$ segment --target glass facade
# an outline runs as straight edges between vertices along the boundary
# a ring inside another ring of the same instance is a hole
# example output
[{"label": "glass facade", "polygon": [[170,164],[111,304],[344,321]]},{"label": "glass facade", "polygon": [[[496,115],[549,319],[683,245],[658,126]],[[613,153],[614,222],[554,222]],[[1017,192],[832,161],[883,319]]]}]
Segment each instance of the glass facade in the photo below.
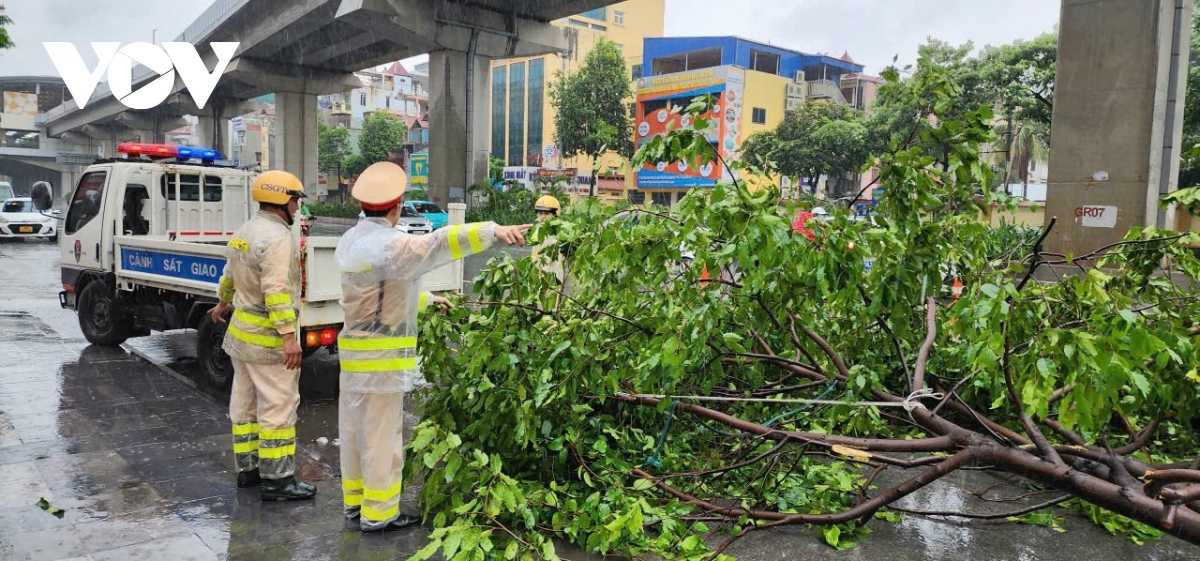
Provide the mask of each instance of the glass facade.
[{"label": "glass facade", "polygon": [[540,162],[543,148],[544,64],[543,57],[529,61],[528,98],[528,144],[527,153],[534,162]]},{"label": "glass facade", "polygon": [[606,7],[602,7],[584,12],[581,15],[585,17],[602,21],[606,21]]},{"label": "glass facade", "polygon": [[518,62],[509,65],[509,95],[508,138],[508,156],[507,161],[510,166],[523,166],[525,137],[525,78],[526,62]]},{"label": "glass facade", "polygon": [[505,159],[506,90],[507,66],[498,66],[493,68],[492,101],[492,133],[491,154],[496,157]]}]

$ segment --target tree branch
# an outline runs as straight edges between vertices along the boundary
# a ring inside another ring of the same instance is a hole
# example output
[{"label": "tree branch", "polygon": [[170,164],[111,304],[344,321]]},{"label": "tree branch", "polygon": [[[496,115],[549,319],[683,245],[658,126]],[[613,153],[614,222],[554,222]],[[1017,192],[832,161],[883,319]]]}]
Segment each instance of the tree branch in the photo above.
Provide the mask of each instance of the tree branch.
[{"label": "tree branch", "polygon": [[915,392],[920,391],[924,386],[924,382],[926,367],[930,352],[937,336],[936,313],[937,309],[935,297],[930,297],[926,300],[927,310],[927,332],[926,337],[918,352],[912,384],[910,391]]},{"label": "tree branch", "polygon": [[978,514],[948,511],[930,511],[904,508],[889,505],[887,509],[909,514],[928,516],[944,516],[968,518],[982,520],[993,520],[1025,515],[1040,510],[1051,507],[1071,499],[1072,495],[1063,495],[1053,499],[1011,512]]}]

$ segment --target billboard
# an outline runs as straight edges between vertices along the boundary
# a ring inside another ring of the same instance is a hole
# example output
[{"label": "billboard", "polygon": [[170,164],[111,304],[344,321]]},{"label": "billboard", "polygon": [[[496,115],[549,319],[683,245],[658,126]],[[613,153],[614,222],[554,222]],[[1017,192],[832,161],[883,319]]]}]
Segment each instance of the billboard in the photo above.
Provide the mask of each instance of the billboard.
[{"label": "billboard", "polygon": [[428,183],[428,151],[422,151],[411,154],[409,161],[409,173],[410,183],[415,186],[426,186]]},{"label": "billboard", "polygon": [[[692,127],[690,119],[681,115],[678,109],[685,107],[696,97],[708,94],[716,96],[717,100],[711,110],[701,115],[709,124],[701,133],[726,162],[732,162],[739,156],[742,103],[745,79],[744,70],[731,65],[643,78],[638,81],[636,121],[636,143],[638,147],[657,136],[665,136],[668,131],[682,127]],[[697,162],[674,161],[649,163],[637,172],[636,186],[640,188],[677,188],[712,187],[720,179],[731,179],[730,172],[719,161]]]}]

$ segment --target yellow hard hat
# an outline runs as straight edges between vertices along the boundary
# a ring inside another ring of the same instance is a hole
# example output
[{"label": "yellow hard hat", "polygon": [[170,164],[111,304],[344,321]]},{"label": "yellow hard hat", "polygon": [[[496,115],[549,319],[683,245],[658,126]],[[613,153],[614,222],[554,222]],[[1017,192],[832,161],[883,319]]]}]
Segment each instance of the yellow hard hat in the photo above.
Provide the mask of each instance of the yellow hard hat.
[{"label": "yellow hard hat", "polygon": [[253,184],[251,189],[252,199],[257,202],[270,204],[285,205],[289,203],[292,198],[305,198],[304,187],[299,178],[292,174],[284,171],[274,170],[260,174]]},{"label": "yellow hard hat", "polygon": [[363,209],[381,211],[388,210],[397,205],[405,193],[408,183],[407,175],[399,165],[391,162],[378,162],[367,167],[359,176],[352,190],[352,197],[358,201]]},{"label": "yellow hard hat", "polygon": [[548,211],[557,214],[561,207],[559,201],[554,196],[548,195],[544,195],[535,202],[535,211]]}]

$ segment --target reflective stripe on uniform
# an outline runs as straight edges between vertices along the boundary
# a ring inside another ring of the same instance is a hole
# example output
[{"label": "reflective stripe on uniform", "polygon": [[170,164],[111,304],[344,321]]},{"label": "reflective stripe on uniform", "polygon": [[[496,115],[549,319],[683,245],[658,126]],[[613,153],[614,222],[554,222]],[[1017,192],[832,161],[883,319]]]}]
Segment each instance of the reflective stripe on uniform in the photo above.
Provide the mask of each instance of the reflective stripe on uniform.
[{"label": "reflective stripe on uniform", "polygon": [[280,293],[276,294],[269,294],[265,296],[265,305],[269,307],[283,305],[292,305],[292,300],[290,294],[284,293]]},{"label": "reflective stripe on uniform", "polygon": [[226,275],[222,275],[219,280],[218,293],[220,298],[225,301],[228,302],[233,299],[235,292],[235,286],[231,278]]},{"label": "reflective stripe on uniform", "polygon": [[296,435],[295,428],[290,428],[270,430],[272,429],[264,429],[260,431],[260,439],[265,440],[277,440],[294,439]]},{"label": "reflective stripe on uniform", "polygon": [[461,225],[456,225],[451,227],[448,233],[448,241],[449,249],[451,253],[452,259],[457,260],[462,259],[463,256],[458,237],[458,234],[461,229]]},{"label": "reflective stripe on uniform", "polygon": [[408,358],[370,359],[356,360],[340,360],[341,369],[346,372],[385,372],[417,369],[417,357],[410,357]]},{"label": "reflective stripe on uniform", "polygon": [[363,505],[361,511],[361,516],[366,519],[374,521],[382,521],[387,520],[398,515],[399,511],[399,504],[385,510],[379,510]]},{"label": "reflective stripe on uniform", "polygon": [[238,436],[256,434],[261,430],[259,423],[248,423],[244,424],[234,424],[232,427],[232,434]]},{"label": "reflective stripe on uniform", "polygon": [[284,446],[274,447],[260,446],[259,451],[259,455],[260,459],[280,459],[295,455],[295,444],[289,444]]},{"label": "reflective stripe on uniform", "polygon": [[283,310],[277,310],[273,309],[269,311],[269,319],[272,324],[285,323],[295,321],[296,317],[295,311],[290,308]]},{"label": "reflective stripe on uniform", "polygon": [[339,351],[372,351],[406,349],[414,349],[417,345],[417,336],[406,336],[404,337],[372,338],[361,339],[357,338],[338,338],[338,345]]},{"label": "reflective stripe on uniform", "polygon": [[344,494],[343,501],[345,506],[356,507],[362,506],[363,502],[363,494]]},{"label": "reflective stripe on uniform", "polygon": [[401,491],[401,483],[398,482],[387,490],[378,490],[367,488],[365,489],[363,494],[365,499],[372,501],[385,502],[398,496]]},{"label": "reflective stripe on uniform", "polygon": [[274,348],[279,348],[283,346],[283,339],[280,337],[276,337],[254,334],[243,331],[234,324],[230,323],[228,329],[228,333],[233,337],[241,341],[263,347]]},{"label": "reflective stripe on uniform", "polygon": [[478,253],[483,251],[482,243],[478,231],[482,224],[480,223],[474,223],[468,229],[468,240],[472,253]]},{"label": "reflective stripe on uniform", "polygon": [[424,309],[427,305],[429,296],[429,292],[422,292],[419,297],[418,304],[418,309]]},{"label": "reflective stripe on uniform", "polygon": [[348,491],[360,491],[364,489],[364,483],[362,479],[352,479],[350,480],[343,480],[342,483],[343,490]]},{"label": "reflective stripe on uniform", "polygon": [[259,441],[255,440],[248,442],[234,443],[233,448],[235,454],[245,454],[259,450]]},{"label": "reflective stripe on uniform", "polygon": [[248,252],[250,248],[250,244],[246,240],[239,238],[234,238],[229,241],[227,245],[232,248],[238,251],[243,252]]},{"label": "reflective stripe on uniform", "polygon": [[234,311],[234,317],[242,322],[256,327],[269,328],[273,329],[275,326],[269,318],[256,315],[239,309]]}]

